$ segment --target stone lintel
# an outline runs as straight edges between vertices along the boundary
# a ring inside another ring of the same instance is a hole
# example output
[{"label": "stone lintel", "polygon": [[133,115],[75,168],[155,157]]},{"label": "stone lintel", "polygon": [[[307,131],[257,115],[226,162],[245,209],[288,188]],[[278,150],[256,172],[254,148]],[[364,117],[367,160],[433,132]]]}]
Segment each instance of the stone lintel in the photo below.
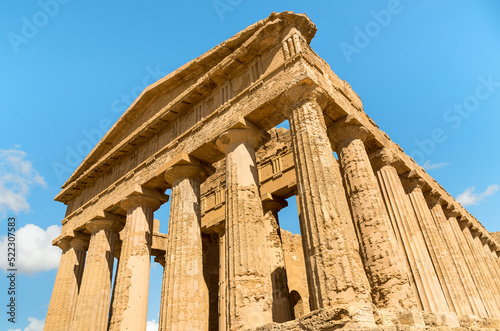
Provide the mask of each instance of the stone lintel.
[{"label": "stone lintel", "polygon": [[151,248],[152,252],[152,255],[158,257],[165,256],[168,239],[168,235],[154,231],[153,230],[152,240],[152,244]]},{"label": "stone lintel", "polygon": [[264,212],[265,214],[266,210],[271,210],[278,211],[288,206],[288,204],[286,200],[282,198],[271,193],[266,193],[262,195],[262,201]]}]

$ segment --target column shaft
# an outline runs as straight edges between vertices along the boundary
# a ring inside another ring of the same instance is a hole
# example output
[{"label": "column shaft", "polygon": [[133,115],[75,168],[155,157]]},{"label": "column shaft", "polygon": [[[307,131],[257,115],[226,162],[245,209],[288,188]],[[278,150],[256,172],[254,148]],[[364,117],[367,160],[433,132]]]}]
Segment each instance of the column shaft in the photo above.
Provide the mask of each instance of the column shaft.
[{"label": "column shaft", "polygon": [[480,285],[482,281],[471,250],[470,249],[461,230],[457,220],[455,216],[448,217],[449,224],[454,234],[457,241],[458,248],[461,252],[464,258],[465,264],[463,267],[470,273],[472,285],[477,293],[474,298],[476,308],[478,309],[476,313],[479,317],[483,318],[488,317],[487,308],[486,310],[485,302],[489,299],[485,295]]},{"label": "column shaft", "polygon": [[271,274],[273,297],[272,307],[273,321],[282,323],[287,321],[292,320],[292,313],[290,303],[286,269],[285,266],[284,254],[281,240],[278,216],[278,212],[282,207],[286,206],[286,201],[282,204],[275,201],[263,201],[264,215],[264,227],[265,225],[269,246],[269,255],[271,267]]},{"label": "column shaft", "polygon": [[311,310],[345,304],[351,305],[355,304],[364,306],[366,313],[365,320],[369,323],[373,322],[371,307],[370,287],[359,254],[359,246],[348,207],[337,163],[334,157],[328,137],[321,107],[313,97],[309,100],[292,105],[287,114],[290,125],[297,181],[300,222],[310,299]]},{"label": "column shaft", "polygon": [[453,312],[460,314],[456,306],[458,302],[456,291],[454,284],[456,278],[453,278],[450,273],[451,267],[449,264],[451,263],[449,254],[443,245],[443,243],[439,236],[438,231],[434,222],[428,206],[423,195],[421,188],[416,184],[416,179],[414,183],[410,183],[408,195],[412,204],[417,220],[419,224],[435,269],[448,304],[449,309]]},{"label": "column shaft", "polygon": [[492,276],[493,289],[495,292],[497,296],[497,298],[500,298],[500,273],[494,260],[492,260],[491,251],[488,244],[487,245],[486,241],[481,240],[484,251],[483,254],[485,260],[485,264],[489,267],[490,272]]},{"label": "column shaft", "polygon": [[490,291],[492,298],[492,312],[495,318],[500,318],[500,296],[497,289],[496,285],[494,281],[494,276],[491,271],[489,264],[484,255],[483,245],[479,236],[479,232],[475,232],[473,238],[474,243],[476,248],[476,255],[478,259],[480,267],[481,267],[485,276],[487,286]]},{"label": "column shaft", "polygon": [[441,239],[443,243],[443,247],[448,254],[451,260],[449,264],[450,272],[454,275],[454,279],[457,292],[457,303],[460,308],[460,315],[472,315],[477,314],[473,306],[474,304],[474,296],[472,292],[472,279],[469,280],[463,268],[463,257],[458,250],[456,240],[453,240],[451,230],[448,226],[448,222],[438,198],[428,197],[431,201],[429,206],[434,221],[438,230]]},{"label": "column shaft", "polygon": [[260,139],[256,131],[249,129],[231,129],[222,135],[217,142],[220,149],[225,151],[226,157],[226,223],[225,227],[226,247],[226,295],[227,305],[226,314],[228,330],[238,330],[244,327],[253,328],[272,322],[272,290],[267,240],[263,220],[263,212],[259,189],[259,183],[256,165],[255,149],[259,144]]},{"label": "column shaft", "polygon": [[218,233],[219,235],[219,291],[218,295],[219,319],[219,331],[226,331],[226,323],[227,319],[226,312],[227,307],[226,292],[226,263],[227,265],[226,256],[226,251],[225,228],[221,228]]},{"label": "column shaft", "polygon": [[85,331],[89,330],[104,331],[108,329],[108,318],[111,290],[111,285],[114,261],[114,247],[118,237],[117,230],[118,222],[110,219],[96,219],[87,223],[87,227],[92,234],[91,235],[87,257],[86,265],[83,276],[80,293],[78,297],[77,305],[74,320],[71,325],[70,330]]},{"label": "column shaft", "polygon": [[164,282],[166,299],[161,308],[160,330],[180,331],[185,330],[196,330],[203,331],[208,329],[208,292],[203,273],[203,247],[201,235],[200,196],[200,179],[197,175],[202,169],[192,165],[175,165],[167,171],[167,176],[171,176],[173,184],[171,196],[168,239],[166,258],[166,267],[164,271]]},{"label": "column shaft", "polygon": [[392,165],[384,165],[377,171],[377,175],[381,189],[388,211],[389,216],[392,220],[394,229],[399,232],[402,245],[407,257],[414,278],[417,291],[422,303],[424,310],[428,312],[439,313],[449,311],[444,294],[433,266],[414,213],[411,206],[409,199],[405,192],[396,170]]},{"label": "column shaft", "polygon": [[497,304],[489,287],[488,280],[488,276],[485,272],[481,262],[479,258],[476,246],[471,232],[465,222],[464,227],[461,229],[469,249],[473,257],[473,268],[476,272],[477,278],[476,277],[477,284],[480,288],[484,298],[483,301],[489,317],[496,317],[498,313]]},{"label": "column shaft", "polygon": [[74,315],[79,291],[84,268],[87,244],[83,240],[79,239],[65,238],[59,242],[59,246],[63,250],[60,261],[45,323],[44,330],[51,331],[64,331],[68,330]]},{"label": "column shaft", "polygon": [[161,205],[158,199],[144,195],[131,195],[122,201],[123,208],[127,211],[126,224],[120,234],[122,242],[116,283],[110,321],[109,331],[128,330],[145,330],[147,323],[147,309],[149,286],[153,217],[153,212]]},{"label": "column shaft", "polygon": [[375,304],[379,308],[400,308],[409,309],[416,308],[416,300],[408,279],[409,271],[398,245],[389,217],[385,208],[381,194],[362,139],[367,134],[363,127],[351,125],[342,125],[334,125],[330,131],[332,140],[337,143],[337,149],[347,189],[354,221],[360,239],[365,268],[372,288],[372,296]]}]

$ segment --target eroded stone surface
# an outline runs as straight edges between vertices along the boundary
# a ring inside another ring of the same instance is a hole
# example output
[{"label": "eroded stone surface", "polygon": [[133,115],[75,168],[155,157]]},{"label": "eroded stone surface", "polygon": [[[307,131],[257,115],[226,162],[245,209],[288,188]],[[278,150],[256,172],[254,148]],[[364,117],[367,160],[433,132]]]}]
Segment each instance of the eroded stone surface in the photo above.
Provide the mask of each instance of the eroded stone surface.
[{"label": "eroded stone surface", "polygon": [[[61,234],[54,242],[64,249],[44,329],[146,330],[147,301],[149,289],[149,271],[151,255],[165,268],[160,324],[162,330],[247,330],[452,330],[500,329],[500,281],[499,234],[491,234],[383,132],[365,112],[359,96],[308,46],[317,28],[304,14],[273,13],[145,89],[69,179],[56,199],[68,205]],[[302,236],[279,230],[277,210],[268,204],[296,196]],[[171,227],[168,234],[159,233],[159,222],[153,222],[153,211],[166,201],[163,191],[172,187]],[[119,236],[85,227],[89,221],[113,215],[125,225]],[[169,170],[173,164],[184,165],[193,163],[204,169],[176,182]],[[382,149],[390,152],[394,160],[380,166],[367,156]],[[85,267],[85,246],[68,246],[67,238],[88,238],[93,234]],[[363,139],[344,139],[353,127],[363,127]],[[119,260],[108,313],[113,259]],[[212,167],[216,170],[204,183],[199,175]],[[290,130],[273,128],[288,118]],[[439,197],[439,205],[426,203],[430,196]],[[333,142],[341,162],[335,159],[329,137]],[[259,144],[270,137],[272,141],[259,148]],[[89,302],[94,303],[95,311],[88,310]]]}]

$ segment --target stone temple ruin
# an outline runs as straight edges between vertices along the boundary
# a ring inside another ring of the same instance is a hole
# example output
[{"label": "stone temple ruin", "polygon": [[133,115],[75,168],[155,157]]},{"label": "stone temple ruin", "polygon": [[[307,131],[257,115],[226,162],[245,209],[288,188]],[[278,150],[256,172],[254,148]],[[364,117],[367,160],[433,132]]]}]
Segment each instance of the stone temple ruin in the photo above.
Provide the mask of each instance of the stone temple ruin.
[{"label": "stone temple ruin", "polygon": [[[53,242],[63,250],[44,330],[146,330],[148,291],[161,291],[160,330],[346,330],[495,329],[500,328],[500,239],[492,235],[374,123],[364,111],[360,98],[309,46],[317,28],[304,14],[273,13],[145,89],[66,182],[56,199],[68,206],[61,233]],[[287,206],[286,199],[297,197],[301,235],[294,235],[279,228],[278,211]],[[154,212],[170,198],[163,193],[171,187],[168,234],[159,233],[159,221],[154,220]],[[163,288],[149,289],[149,275],[151,256],[164,267]],[[291,130],[274,128],[287,119]],[[116,258],[117,268],[114,285],[111,280]]]}]

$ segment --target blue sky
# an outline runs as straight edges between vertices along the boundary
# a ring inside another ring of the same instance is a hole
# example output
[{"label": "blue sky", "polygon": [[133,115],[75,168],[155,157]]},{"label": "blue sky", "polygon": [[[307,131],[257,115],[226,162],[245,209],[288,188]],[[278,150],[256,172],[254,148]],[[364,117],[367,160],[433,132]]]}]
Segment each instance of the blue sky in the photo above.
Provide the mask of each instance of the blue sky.
[{"label": "blue sky", "polygon": [[[26,2],[4,2],[0,12],[0,236],[5,236],[7,216],[16,216],[19,233],[19,266],[24,272],[18,276],[18,319],[15,325],[7,322],[4,314],[0,321],[0,329],[39,330],[45,317],[55,277],[59,251],[47,245],[57,233],[66,206],[53,200],[60,187],[110,125],[114,123],[143,88],[274,11],[290,10],[307,14],[319,29],[311,45],[342,79],[347,80],[362,99],[365,110],[388,135],[419,162],[441,184],[491,231],[500,231],[497,208],[500,203],[499,145],[500,117],[500,1],[409,1],[274,1],[223,0],[217,1],[109,1],[43,0]],[[149,320],[158,320],[161,265],[152,266]],[[281,212],[282,226],[293,231],[299,231],[292,199],[289,207]],[[168,218],[168,205],[162,207],[155,216],[161,220]],[[5,277],[2,277],[0,302],[7,300]],[[5,237],[0,242],[4,260]],[[161,229],[166,232],[165,221]]]}]

